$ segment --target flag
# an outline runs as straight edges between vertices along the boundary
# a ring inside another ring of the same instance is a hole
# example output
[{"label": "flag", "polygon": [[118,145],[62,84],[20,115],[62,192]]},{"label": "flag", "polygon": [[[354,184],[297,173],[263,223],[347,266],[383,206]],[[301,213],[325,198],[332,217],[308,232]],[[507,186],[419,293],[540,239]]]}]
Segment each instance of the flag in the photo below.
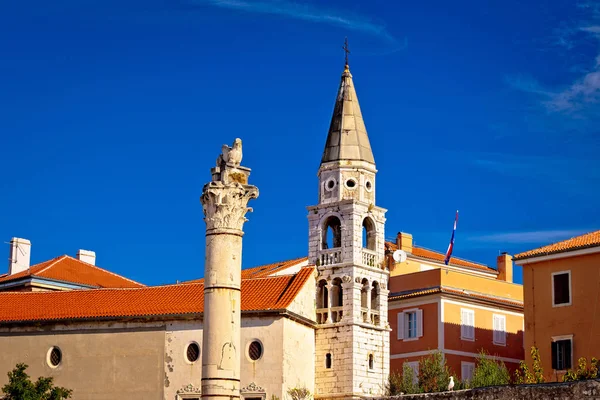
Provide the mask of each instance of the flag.
[{"label": "flag", "polygon": [[455,238],[455,234],[457,225],[458,215],[458,211],[457,209],[456,213],[453,230],[452,233],[451,238],[446,254],[445,259],[444,261],[447,266],[448,264],[452,254]]}]

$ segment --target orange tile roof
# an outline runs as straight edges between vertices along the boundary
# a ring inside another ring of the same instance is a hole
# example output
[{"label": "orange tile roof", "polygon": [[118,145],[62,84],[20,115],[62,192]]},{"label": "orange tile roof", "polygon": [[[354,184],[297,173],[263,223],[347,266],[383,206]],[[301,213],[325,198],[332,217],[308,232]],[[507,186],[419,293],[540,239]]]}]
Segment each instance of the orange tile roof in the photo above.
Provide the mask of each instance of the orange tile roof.
[{"label": "orange tile roof", "polygon": [[[244,279],[256,278],[269,276],[275,273],[280,272],[290,267],[292,267],[300,263],[307,261],[309,257],[303,257],[259,266],[241,270],[241,278]],[[184,282],[185,283],[203,283],[205,279],[201,278]]]},{"label": "orange tile roof", "polygon": [[[443,253],[427,249],[421,247],[413,246],[412,253],[410,253],[414,256],[431,260],[444,263],[445,258],[445,254]],[[461,259],[454,257],[450,257],[449,265],[466,267],[478,269],[483,270],[494,273],[496,272],[496,270],[485,265]],[[386,242],[385,245],[389,250],[394,251],[398,249],[398,247],[395,243],[391,242]]]},{"label": "orange tile roof", "polygon": [[103,288],[130,288],[143,287],[144,285],[88,263],[76,259],[67,255],[64,255],[32,266],[27,270],[14,274],[0,277],[0,283],[8,282],[24,278],[33,277],[44,278]]},{"label": "orange tile roof", "polygon": [[517,254],[514,257],[515,260],[520,260],[536,256],[540,256],[583,249],[593,247],[600,246],[600,230],[599,230],[548,245],[535,249]]},{"label": "orange tile roof", "polygon": [[[203,284],[177,284],[165,286],[115,289],[76,290],[59,292],[0,292],[0,322],[51,321],[61,320],[159,316],[203,313],[204,307]],[[241,293],[241,311],[278,310],[288,307],[314,272],[313,267],[304,267],[297,274],[273,277],[242,280]]]},{"label": "orange tile roof", "polygon": [[523,302],[505,298],[497,297],[450,287],[442,286],[437,286],[435,287],[418,289],[399,293],[390,293],[389,297],[389,301],[405,299],[438,293],[447,293],[462,296],[467,298],[484,300],[517,307],[523,307]]}]

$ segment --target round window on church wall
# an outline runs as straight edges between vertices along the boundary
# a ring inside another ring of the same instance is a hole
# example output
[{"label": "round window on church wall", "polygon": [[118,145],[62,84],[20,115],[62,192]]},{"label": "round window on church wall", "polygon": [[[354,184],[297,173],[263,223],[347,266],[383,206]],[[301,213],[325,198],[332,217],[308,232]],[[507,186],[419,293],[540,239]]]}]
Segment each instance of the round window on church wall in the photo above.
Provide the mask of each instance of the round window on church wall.
[{"label": "round window on church wall", "polygon": [[350,189],[354,189],[356,186],[356,181],[353,179],[348,179],[346,182],[346,187]]},{"label": "round window on church wall", "polygon": [[248,355],[251,360],[255,361],[261,358],[263,351],[262,344],[258,341],[253,341],[250,345],[248,349]]},{"label": "round window on church wall", "polygon": [[187,346],[186,357],[188,361],[192,363],[198,360],[200,355],[200,348],[198,344],[194,342],[192,342]]},{"label": "round window on church wall", "polygon": [[61,350],[57,347],[52,347],[48,352],[47,359],[48,365],[53,368],[55,368],[59,366],[62,360],[62,354]]},{"label": "round window on church wall", "polygon": [[366,181],[365,185],[366,189],[366,190],[370,192],[372,189],[372,183],[370,181]]}]

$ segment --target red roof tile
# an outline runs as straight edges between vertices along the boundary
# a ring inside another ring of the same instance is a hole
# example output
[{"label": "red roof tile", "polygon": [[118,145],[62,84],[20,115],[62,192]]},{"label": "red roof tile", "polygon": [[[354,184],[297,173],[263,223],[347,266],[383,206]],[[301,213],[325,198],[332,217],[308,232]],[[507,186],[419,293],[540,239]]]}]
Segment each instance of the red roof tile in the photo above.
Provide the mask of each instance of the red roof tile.
[{"label": "red roof tile", "polygon": [[[413,246],[412,253],[410,253],[414,256],[431,260],[444,263],[445,258],[445,254],[443,253],[427,249],[421,247]],[[454,257],[450,257],[449,265],[466,267],[471,268],[482,270],[489,272],[496,272],[496,270],[485,265],[461,259]],[[387,249],[393,251],[398,249],[397,245],[392,242],[386,242],[385,244]]]},{"label": "red roof tile", "polygon": [[520,259],[530,258],[530,257],[547,255],[592,247],[600,246],[600,230],[592,232],[569,239],[535,249],[517,254],[514,257],[515,260]]},{"label": "red roof tile", "polygon": [[[204,293],[202,284],[177,284],[166,286],[114,289],[77,290],[60,292],[0,292],[0,322],[88,319],[119,317],[137,317],[167,315],[194,314],[202,313],[204,309]],[[248,279],[241,282],[241,307],[243,311],[284,309],[288,307],[314,272],[313,267],[304,267],[297,274],[263,278]]]},{"label": "red roof tile", "polygon": [[[246,279],[264,277],[271,276],[271,275],[282,271],[286,269],[307,261],[308,260],[307,256],[295,259],[268,264],[241,270],[241,278]],[[184,282],[185,283],[203,283],[205,279],[201,278]]]},{"label": "red roof tile", "polygon": [[497,297],[479,293],[443,286],[438,286],[436,287],[418,289],[400,293],[390,293],[389,297],[389,301],[405,299],[438,293],[448,293],[462,296],[468,298],[484,300],[512,306],[523,307],[523,302],[505,298]]},{"label": "red roof tile", "polygon": [[0,283],[8,282],[24,278],[33,277],[44,278],[103,288],[130,288],[143,287],[144,285],[88,263],[76,259],[66,255],[65,255],[37,264],[24,271],[14,274],[0,277]]}]

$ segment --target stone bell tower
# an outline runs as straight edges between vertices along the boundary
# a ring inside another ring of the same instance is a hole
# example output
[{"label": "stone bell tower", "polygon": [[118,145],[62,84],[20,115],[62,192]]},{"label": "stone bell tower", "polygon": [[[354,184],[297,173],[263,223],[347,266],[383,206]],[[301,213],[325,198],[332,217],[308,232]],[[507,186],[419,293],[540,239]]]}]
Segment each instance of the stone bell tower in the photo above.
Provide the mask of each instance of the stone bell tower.
[{"label": "stone bell tower", "polygon": [[387,306],[389,273],[384,262],[384,247],[385,209],[376,206],[375,197],[376,190],[375,179],[377,170],[349,67],[346,61],[338,92],[319,172],[319,205],[309,207],[309,262],[316,264],[318,272],[317,289],[316,372],[315,398],[326,399],[340,398],[347,399],[384,395],[389,371],[389,325],[387,319]]},{"label": "stone bell tower", "polygon": [[201,198],[206,226],[206,244],[204,284],[203,352],[202,357],[202,399],[240,399],[240,380],[241,273],[242,239],[246,212],[251,210],[247,205],[248,201],[258,197],[258,188],[247,184],[251,169],[240,166],[242,155],[242,141],[236,138],[232,147],[224,145],[215,167],[211,169],[212,181],[204,186]]}]

